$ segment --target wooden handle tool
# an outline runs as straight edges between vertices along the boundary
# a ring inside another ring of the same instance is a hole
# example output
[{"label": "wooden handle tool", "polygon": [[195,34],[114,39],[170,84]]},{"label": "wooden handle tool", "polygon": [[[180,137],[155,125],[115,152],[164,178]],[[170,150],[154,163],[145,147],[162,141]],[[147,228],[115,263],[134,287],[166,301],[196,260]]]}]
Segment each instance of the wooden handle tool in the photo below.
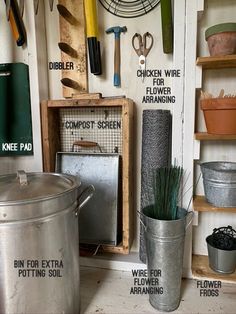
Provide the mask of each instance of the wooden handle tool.
[{"label": "wooden handle tool", "polygon": [[6,0],[5,1],[7,8],[7,13],[11,27],[13,36],[18,46],[22,46],[25,42],[26,44],[26,32],[25,28],[21,15],[18,4],[19,3],[15,0],[10,0],[12,1]]}]

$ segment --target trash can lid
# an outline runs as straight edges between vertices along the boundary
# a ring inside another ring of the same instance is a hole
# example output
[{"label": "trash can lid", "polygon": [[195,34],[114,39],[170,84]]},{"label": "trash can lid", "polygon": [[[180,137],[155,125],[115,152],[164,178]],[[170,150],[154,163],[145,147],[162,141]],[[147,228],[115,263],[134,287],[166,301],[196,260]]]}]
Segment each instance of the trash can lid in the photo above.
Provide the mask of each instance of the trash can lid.
[{"label": "trash can lid", "polygon": [[25,173],[22,169],[15,174],[5,175],[0,176],[0,205],[7,205],[12,202],[17,203],[36,201],[57,197],[66,192],[70,192],[77,188],[80,184],[78,177],[73,176],[64,174],[50,173]]}]

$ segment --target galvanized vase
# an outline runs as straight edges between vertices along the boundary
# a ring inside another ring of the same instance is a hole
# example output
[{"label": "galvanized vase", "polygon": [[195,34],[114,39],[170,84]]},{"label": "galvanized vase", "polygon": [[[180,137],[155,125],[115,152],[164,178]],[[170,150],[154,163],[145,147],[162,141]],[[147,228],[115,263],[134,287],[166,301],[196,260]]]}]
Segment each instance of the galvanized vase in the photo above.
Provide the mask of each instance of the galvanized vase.
[{"label": "galvanized vase", "polygon": [[[151,305],[155,308],[162,311],[173,311],[179,306],[180,300],[182,273],[183,263],[184,245],[186,225],[186,219],[188,215],[192,214],[192,212],[188,213],[185,209],[178,208],[178,219],[174,220],[161,220],[150,218],[148,214],[150,206],[143,209],[142,221],[145,230],[144,234],[145,238],[147,255],[147,265],[150,282],[153,282],[152,289],[153,293],[149,293],[149,300]],[[157,288],[157,278],[159,289],[156,289],[157,293],[155,293],[155,288]],[[158,279],[156,276],[157,272],[159,274]]]}]

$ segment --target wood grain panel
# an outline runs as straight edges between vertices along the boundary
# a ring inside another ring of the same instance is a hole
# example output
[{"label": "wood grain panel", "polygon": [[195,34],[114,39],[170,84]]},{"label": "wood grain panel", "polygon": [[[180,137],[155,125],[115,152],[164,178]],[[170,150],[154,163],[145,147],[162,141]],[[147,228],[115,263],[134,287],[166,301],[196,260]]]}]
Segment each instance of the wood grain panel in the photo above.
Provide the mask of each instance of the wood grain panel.
[{"label": "wood grain panel", "polygon": [[236,55],[228,55],[224,56],[219,56],[215,57],[211,56],[207,57],[198,57],[196,63],[197,65],[201,65],[203,68],[204,69],[214,69],[231,68],[235,68],[236,66]]},{"label": "wood grain panel", "polygon": [[236,213],[236,208],[228,207],[216,207],[207,202],[204,196],[195,196],[193,202],[193,206],[195,211],[208,212],[229,212]]},{"label": "wood grain panel", "polygon": [[192,270],[193,278],[203,280],[209,279],[212,280],[219,280],[223,282],[232,283],[236,283],[236,271],[232,274],[223,274],[217,273],[210,269],[208,260],[208,256],[198,255],[193,255],[192,262]]},{"label": "wood grain panel", "polygon": [[73,62],[74,68],[73,70],[62,70],[62,78],[69,78],[77,82],[81,86],[81,90],[76,90],[72,88],[66,87],[62,85],[63,91],[63,95],[65,98],[70,97],[74,94],[83,93],[88,91],[88,85],[87,62],[86,37],[85,36],[85,20],[83,4],[83,0],[59,0],[58,4],[65,6],[69,11],[78,21],[78,25],[73,25],[66,20],[59,14],[60,36],[60,41],[68,44],[78,52],[78,58],[73,58],[61,51],[61,62]]},{"label": "wood grain panel", "polygon": [[115,253],[128,254],[132,245],[133,237],[133,218],[134,214],[133,209],[133,127],[134,105],[132,100],[125,98],[103,98],[99,99],[75,99],[55,100],[43,101],[41,104],[41,118],[42,132],[43,154],[44,171],[55,171],[55,160],[56,152],[60,150],[60,131],[59,110],[62,108],[73,108],[96,107],[121,107],[122,111],[122,157],[121,155],[122,163],[122,241],[118,246],[102,245],[102,250],[111,253]]}]

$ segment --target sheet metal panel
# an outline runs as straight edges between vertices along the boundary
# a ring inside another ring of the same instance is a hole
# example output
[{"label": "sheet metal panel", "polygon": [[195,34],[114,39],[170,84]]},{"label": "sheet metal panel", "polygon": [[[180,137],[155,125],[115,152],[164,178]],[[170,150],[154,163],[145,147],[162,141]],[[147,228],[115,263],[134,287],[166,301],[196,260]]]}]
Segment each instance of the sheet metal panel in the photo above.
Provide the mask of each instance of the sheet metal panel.
[{"label": "sheet metal panel", "polygon": [[81,188],[93,183],[95,188],[95,192],[92,198],[80,212],[79,221],[79,227],[80,243],[105,244],[117,245],[120,237],[120,215],[121,211],[119,207],[119,160],[120,158],[118,154],[88,154],[72,152],[58,152],[56,159],[56,172],[65,173],[79,176],[82,183]]}]

